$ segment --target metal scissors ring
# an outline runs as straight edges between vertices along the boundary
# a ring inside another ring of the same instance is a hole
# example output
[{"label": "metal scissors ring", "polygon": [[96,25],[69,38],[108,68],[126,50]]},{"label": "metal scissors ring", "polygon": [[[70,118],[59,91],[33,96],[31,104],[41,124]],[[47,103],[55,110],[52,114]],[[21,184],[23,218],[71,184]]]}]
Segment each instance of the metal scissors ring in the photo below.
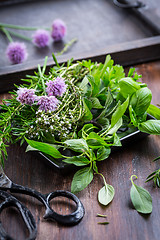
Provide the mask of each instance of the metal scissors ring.
[{"label": "metal scissors ring", "polygon": [[[19,201],[14,197],[9,194],[8,193],[1,190],[0,191],[0,199],[4,200],[0,205],[0,212],[1,214],[2,210],[10,206],[13,206],[17,208],[21,214],[22,217],[29,232],[29,237],[26,239],[29,240],[34,240],[36,237],[37,233],[37,229],[35,220],[33,216],[29,210]],[[3,227],[1,221],[0,224],[0,239],[3,240],[15,240],[9,236],[5,231]]]},{"label": "metal scissors ring", "polygon": [[[55,191],[48,194],[43,194],[33,189],[16,184],[11,181],[5,174],[1,166],[0,168],[0,192],[3,192],[9,190],[11,194],[12,193],[19,193],[29,195],[39,200],[45,206],[45,210],[44,219],[49,220],[54,220],[61,224],[66,225],[74,225],[80,222],[84,215],[85,211],[83,205],[77,196],[76,196],[70,192],[66,191],[60,190]],[[62,196],[72,200],[76,203],[76,210],[70,214],[66,215],[62,215],[57,213],[52,209],[50,205],[50,201],[56,197],[60,197],[58,196]],[[0,213],[3,208],[4,205],[6,207],[10,205],[8,204],[7,206],[7,201],[5,197],[5,195],[1,194],[5,201],[4,204],[0,205]],[[21,214],[23,214],[23,208],[18,208],[19,210],[22,209]],[[18,202],[16,206],[20,206],[18,204]]]}]

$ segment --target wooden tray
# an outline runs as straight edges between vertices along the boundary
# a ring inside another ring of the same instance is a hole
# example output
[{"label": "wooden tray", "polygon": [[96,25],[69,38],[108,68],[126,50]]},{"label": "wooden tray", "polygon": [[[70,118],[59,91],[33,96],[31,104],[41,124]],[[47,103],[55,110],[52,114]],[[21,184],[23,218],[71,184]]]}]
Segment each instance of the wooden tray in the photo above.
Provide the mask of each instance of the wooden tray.
[{"label": "wooden tray", "polygon": [[[26,74],[32,74],[37,67],[37,64],[43,65],[45,55],[49,55],[48,68],[54,64],[51,56],[52,52],[56,53],[61,50],[67,42],[76,37],[79,40],[66,53],[58,57],[59,62],[65,62],[73,57],[75,59],[73,60],[90,59],[103,62],[106,55],[110,53],[115,62],[125,66],[152,60],[159,59],[160,57],[160,36],[155,36],[155,33],[151,27],[143,23],[133,12],[116,7],[111,0],[64,0],[42,1],[38,0],[25,2],[24,0],[16,0],[8,1],[0,0],[0,22],[9,23],[25,26],[35,26],[50,27],[54,19],[60,18],[66,22],[68,29],[68,33],[63,42],[55,43],[52,42],[48,48],[39,50],[30,42],[26,42],[29,55],[28,60],[24,63],[16,65],[10,65],[5,56],[5,51],[8,43],[4,35],[0,32],[0,92],[8,91],[13,88],[14,83],[18,84],[21,78],[24,78]],[[150,1],[148,0],[142,0],[151,8],[156,8],[156,12],[157,16],[160,16],[160,5],[159,0]],[[25,32],[28,37],[33,34],[29,31]],[[22,31],[18,31],[18,33],[25,33]],[[13,38],[15,41],[20,39]]]}]

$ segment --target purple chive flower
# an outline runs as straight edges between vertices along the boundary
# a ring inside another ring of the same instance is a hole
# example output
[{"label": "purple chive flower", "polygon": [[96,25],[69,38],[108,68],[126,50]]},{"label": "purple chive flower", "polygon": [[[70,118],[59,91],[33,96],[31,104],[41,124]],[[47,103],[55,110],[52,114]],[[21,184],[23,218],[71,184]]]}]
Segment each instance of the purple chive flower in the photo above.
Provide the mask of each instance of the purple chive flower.
[{"label": "purple chive flower", "polygon": [[37,96],[35,94],[35,89],[19,88],[17,92],[18,98],[17,96],[17,100],[23,104],[27,104],[31,106],[37,99]]},{"label": "purple chive flower", "polygon": [[40,96],[38,100],[38,103],[36,104],[40,105],[39,108],[39,109],[44,111],[46,112],[50,110],[51,111],[55,111],[59,102],[57,98],[54,96],[48,96],[50,97],[46,96]]},{"label": "purple chive flower", "polygon": [[53,81],[51,80],[45,84],[47,85],[46,90],[46,91],[49,96],[61,96],[65,93],[66,89],[66,87],[67,87],[63,78],[59,77],[58,77]]},{"label": "purple chive flower", "polygon": [[24,43],[16,42],[13,42],[9,43],[9,44],[7,48],[6,53],[6,54],[9,60],[12,64],[17,64],[21,63],[27,59],[27,54],[28,56],[27,52],[26,47]]},{"label": "purple chive flower", "polygon": [[66,34],[66,25],[61,19],[58,19],[54,20],[54,21],[52,25],[52,31],[51,35],[54,41],[61,41],[64,37]]},{"label": "purple chive flower", "polygon": [[32,41],[37,47],[42,48],[43,48],[49,45],[50,35],[49,37],[49,32],[45,30],[41,29],[37,30],[33,36],[33,40]]}]

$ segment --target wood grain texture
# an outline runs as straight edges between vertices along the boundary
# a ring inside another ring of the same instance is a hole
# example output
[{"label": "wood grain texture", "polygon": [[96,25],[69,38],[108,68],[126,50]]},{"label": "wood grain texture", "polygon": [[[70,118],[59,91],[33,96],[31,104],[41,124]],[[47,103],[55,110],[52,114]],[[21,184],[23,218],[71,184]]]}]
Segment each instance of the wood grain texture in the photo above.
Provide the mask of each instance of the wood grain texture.
[{"label": "wood grain texture", "polygon": [[[77,195],[83,203],[86,211],[84,218],[77,226],[71,227],[65,227],[53,222],[46,222],[43,218],[44,208],[33,198],[16,195],[31,211],[35,217],[38,229],[37,240],[67,240],[74,239],[79,240],[83,239],[88,240],[107,239],[122,240],[127,239],[142,240],[158,240],[160,233],[159,223],[160,217],[160,190],[153,187],[153,182],[145,183],[146,176],[160,167],[160,162],[152,162],[153,159],[160,155],[160,136],[149,136],[126,147],[112,154],[109,159],[99,163],[98,167],[100,172],[104,175],[108,183],[113,185],[115,189],[115,197],[112,203],[107,207],[102,207],[97,200],[97,192],[103,185],[102,179],[98,176],[95,176],[93,181],[87,188]],[[43,161],[34,156],[30,153],[25,153],[23,148],[17,144],[9,147],[8,150],[9,157],[5,164],[5,172],[13,181],[33,188],[43,193],[47,193],[54,190],[59,189],[70,190],[71,181],[74,173],[63,176],[58,172],[55,171]],[[130,191],[131,183],[129,179],[132,174],[136,174],[138,177],[137,184],[145,188],[151,193],[153,201],[153,211],[151,215],[146,216],[139,214],[134,210],[130,200]],[[153,94],[152,104],[160,103],[159,93],[160,91],[160,61],[158,61],[135,66],[138,73],[143,75],[143,82],[147,83]],[[2,213],[1,218],[6,230],[18,240],[22,240],[26,234],[24,226],[20,219],[15,217],[15,209],[11,209]],[[108,225],[99,225],[98,222],[104,220],[96,217],[97,213],[103,214],[107,214],[107,220],[111,223]],[[64,214],[70,212],[71,209],[55,202],[55,208],[58,207],[58,211]],[[5,96],[1,94],[1,98]]]}]

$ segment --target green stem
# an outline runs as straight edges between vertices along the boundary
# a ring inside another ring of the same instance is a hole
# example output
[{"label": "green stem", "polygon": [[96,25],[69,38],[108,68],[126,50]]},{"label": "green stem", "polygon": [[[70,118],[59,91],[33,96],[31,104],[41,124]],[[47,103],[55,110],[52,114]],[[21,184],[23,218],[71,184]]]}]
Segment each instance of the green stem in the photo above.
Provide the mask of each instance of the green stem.
[{"label": "green stem", "polygon": [[[15,29],[25,30],[34,31],[41,28],[42,27],[26,27],[17,25],[9,24],[0,23],[0,27],[3,27]],[[41,29],[52,30],[49,28],[43,28]]]},{"label": "green stem", "polygon": [[8,30],[8,32],[12,35],[20,38],[28,41],[32,41],[32,39],[30,38],[15,32]]},{"label": "green stem", "polygon": [[40,79],[42,84],[43,90],[44,95],[48,95],[46,93],[45,82],[44,84],[43,74],[41,70],[41,68],[39,64],[38,65],[38,70],[40,75]]},{"label": "green stem", "polygon": [[0,27],[0,28],[4,34],[5,34],[9,41],[9,42],[13,42],[13,40],[10,34],[4,27]]},{"label": "green stem", "polygon": [[132,183],[133,185],[134,183],[132,178],[135,177],[136,179],[139,178],[135,175],[132,175],[130,178],[130,179]]},{"label": "green stem", "polygon": [[57,55],[59,56],[66,52],[70,46],[71,47],[76,41],[77,43],[77,40],[79,39],[75,38],[73,39],[66,44],[65,43],[65,47],[61,50],[63,51],[58,52]]}]

